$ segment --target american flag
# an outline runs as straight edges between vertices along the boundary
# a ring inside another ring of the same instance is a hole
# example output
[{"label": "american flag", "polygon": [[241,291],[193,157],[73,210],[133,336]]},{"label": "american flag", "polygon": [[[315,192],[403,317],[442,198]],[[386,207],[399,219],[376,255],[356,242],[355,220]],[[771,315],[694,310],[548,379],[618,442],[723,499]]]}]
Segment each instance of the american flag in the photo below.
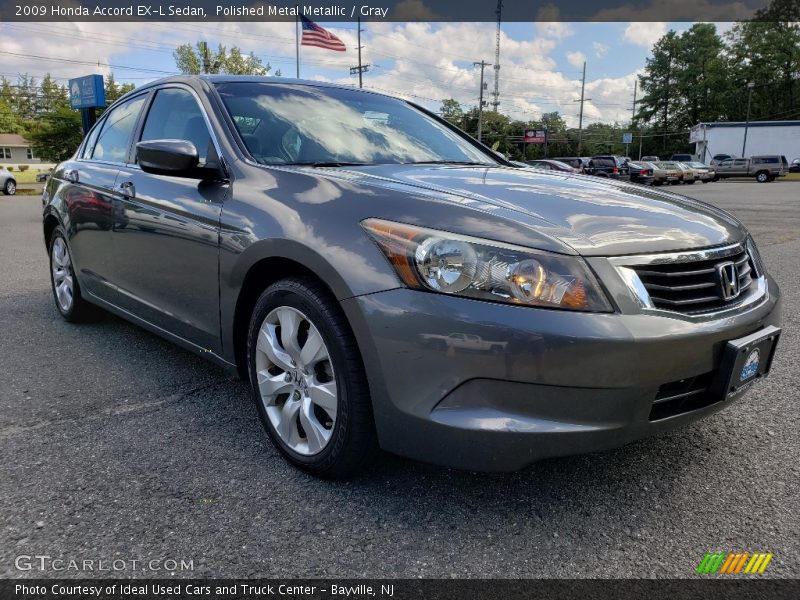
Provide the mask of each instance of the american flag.
[{"label": "american flag", "polygon": [[343,42],[334,35],[322,27],[305,17],[301,16],[302,28],[302,45],[309,46],[314,46],[331,50],[345,52],[346,48]]}]

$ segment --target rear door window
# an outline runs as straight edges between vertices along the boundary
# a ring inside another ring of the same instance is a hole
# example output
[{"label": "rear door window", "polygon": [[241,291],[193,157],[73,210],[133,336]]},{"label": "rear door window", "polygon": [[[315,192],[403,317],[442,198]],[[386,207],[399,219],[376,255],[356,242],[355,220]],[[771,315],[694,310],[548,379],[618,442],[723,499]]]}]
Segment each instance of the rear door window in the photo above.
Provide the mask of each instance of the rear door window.
[{"label": "rear door window", "polygon": [[132,133],[144,103],[145,95],[142,95],[128,101],[112,109],[105,120],[92,151],[92,159],[115,163],[125,164]]}]

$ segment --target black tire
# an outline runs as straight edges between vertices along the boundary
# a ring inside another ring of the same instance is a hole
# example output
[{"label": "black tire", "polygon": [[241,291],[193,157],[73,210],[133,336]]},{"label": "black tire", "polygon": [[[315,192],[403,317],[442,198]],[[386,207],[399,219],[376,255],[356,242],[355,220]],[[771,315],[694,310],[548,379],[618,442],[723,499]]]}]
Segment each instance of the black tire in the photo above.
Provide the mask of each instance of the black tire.
[{"label": "black tire", "polygon": [[[335,299],[320,283],[308,276],[280,280],[269,286],[260,296],[251,315],[247,344],[248,368],[252,394],[264,427],[276,448],[290,463],[302,470],[320,478],[333,479],[346,478],[363,469],[377,453],[377,443],[370,395],[364,366],[353,334],[343,312]],[[330,439],[321,451],[311,456],[297,452],[281,439],[270,420],[259,390],[256,368],[256,347],[260,328],[269,314],[278,307],[289,307],[300,311],[319,332],[329,352],[338,394],[336,414]]]},{"label": "black tire", "polygon": [[[64,319],[73,323],[90,322],[98,320],[102,315],[102,309],[88,302],[83,298],[80,286],[75,273],[75,268],[71,258],[71,252],[67,243],[64,231],[59,224],[52,232],[48,246],[51,286],[54,301],[57,309]],[[72,300],[69,306],[65,308],[59,300],[54,276],[54,246],[59,238],[65,247],[70,258],[70,263],[66,269],[72,281]]]},{"label": "black tire", "polygon": [[692,180],[684,182],[688,185],[693,185],[695,182],[695,180]]},{"label": "black tire", "polygon": [[765,183],[769,181],[770,181],[770,176],[768,172],[764,171],[757,172],[755,177],[757,182],[761,183]]},{"label": "black tire", "polygon": [[3,187],[3,193],[6,195],[15,195],[16,191],[16,181],[12,179],[8,179]]}]

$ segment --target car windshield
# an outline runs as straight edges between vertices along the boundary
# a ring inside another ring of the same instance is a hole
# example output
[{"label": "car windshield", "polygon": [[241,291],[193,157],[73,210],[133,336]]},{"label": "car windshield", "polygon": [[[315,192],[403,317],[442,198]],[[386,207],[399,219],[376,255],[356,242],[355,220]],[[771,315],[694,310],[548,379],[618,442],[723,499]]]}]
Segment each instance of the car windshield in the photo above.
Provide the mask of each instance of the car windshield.
[{"label": "car windshield", "polygon": [[398,163],[498,165],[495,160],[442,123],[402,100],[354,90],[306,85],[260,82],[230,82],[217,84],[217,89],[251,156],[260,164],[279,165],[344,166]]}]

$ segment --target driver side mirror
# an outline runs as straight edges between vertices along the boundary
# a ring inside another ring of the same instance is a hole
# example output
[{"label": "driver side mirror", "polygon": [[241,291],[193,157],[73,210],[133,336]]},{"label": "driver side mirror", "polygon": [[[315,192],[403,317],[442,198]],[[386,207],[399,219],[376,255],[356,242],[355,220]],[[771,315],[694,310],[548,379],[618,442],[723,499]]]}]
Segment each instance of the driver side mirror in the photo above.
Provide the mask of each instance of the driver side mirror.
[{"label": "driver side mirror", "polygon": [[220,169],[209,160],[205,166],[199,166],[199,159],[197,150],[193,144],[187,140],[169,139],[158,139],[138,142],[136,146],[138,164],[144,172],[155,174],[201,179],[213,179],[221,176]]}]

